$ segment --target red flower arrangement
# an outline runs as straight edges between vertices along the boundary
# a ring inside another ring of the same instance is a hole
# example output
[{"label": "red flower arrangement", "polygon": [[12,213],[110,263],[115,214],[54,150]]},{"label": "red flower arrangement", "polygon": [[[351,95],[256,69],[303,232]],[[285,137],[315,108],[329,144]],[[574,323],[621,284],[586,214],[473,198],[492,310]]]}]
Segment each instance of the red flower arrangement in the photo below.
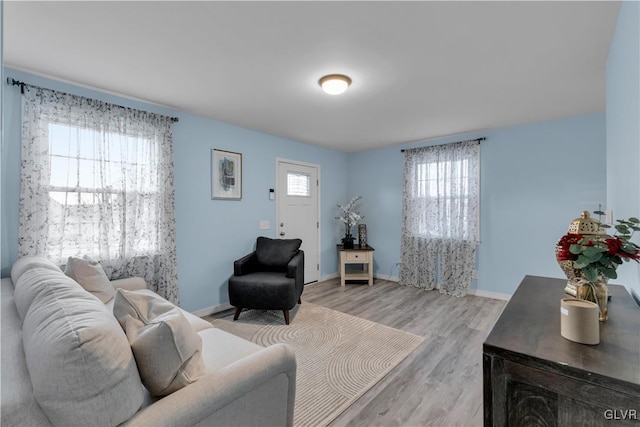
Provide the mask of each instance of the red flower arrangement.
[{"label": "red flower arrangement", "polygon": [[[632,260],[640,263],[640,247],[630,240],[635,231],[640,231],[640,221],[636,218],[630,218],[626,220],[617,220],[616,230],[618,234],[613,236],[605,235],[591,236],[587,238],[580,234],[568,233],[561,238],[557,245],[556,256],[558,261],[573,261],[572,265],[575,270],[579,270],[585,279],[590,282],[595,282],[601,277],[613,279],[617,278],[616,268],[621,264]],[[610,228],[609,224],[601,224],[601,228]]]},{"label": "red flower arrangement", "polygon": [[557,246],[556,257],[558,261],[574,261],[579,257],[576,255],[571,253],[569,249],[572,244],[576,244],[583,238],[582,234],[577,234],[567,233],[558,241]]}]

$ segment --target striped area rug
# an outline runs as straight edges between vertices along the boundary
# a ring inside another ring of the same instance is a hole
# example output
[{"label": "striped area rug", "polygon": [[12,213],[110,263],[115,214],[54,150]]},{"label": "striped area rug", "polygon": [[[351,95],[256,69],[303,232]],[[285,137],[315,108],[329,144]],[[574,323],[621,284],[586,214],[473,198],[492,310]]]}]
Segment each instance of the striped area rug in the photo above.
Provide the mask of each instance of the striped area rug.
[{"label": "striped area rug", "polygon": [[297,427],[315,427],[326,426],[387,374],[418,346],[423,342],[424,338],[310,303],[304,302],[291,311],[291,325],[285,326],[282,311],[247,310],[242,313],[237,321],[233,322],[232,317],[210,320],[214,326],[264,346],[276,343],[287,343],[295,349],[297,364],[296,400],[293,424]]}]

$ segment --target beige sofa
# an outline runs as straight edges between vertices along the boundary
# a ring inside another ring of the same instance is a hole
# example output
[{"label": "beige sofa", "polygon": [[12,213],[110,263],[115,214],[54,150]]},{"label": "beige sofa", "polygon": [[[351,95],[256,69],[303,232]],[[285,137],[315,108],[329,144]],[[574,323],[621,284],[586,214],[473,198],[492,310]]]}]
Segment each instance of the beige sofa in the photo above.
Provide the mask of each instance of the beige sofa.
[{"label": "beige sofa", "polygon": [[[106,305],[67,276],[56,266],[45,258],[25,256],[12,266],[11,278],[1,280],[1,425],[6,426],[34,426],[63,425],[102,426],[128,425],[137,426],[218,426],[291,426],[293,419],[296,363],[294,354],[288,346],[280,344],[264,348],[215,328],[205,321],[187,312],[182,312],[202,341],[202,357],[206,373],[194,382],[162,398],[152,398],[141,383],[135,359],[124,331],[114,316],[110,304]],[[154,295],[140,278],[112,281],[113,287]]]}]

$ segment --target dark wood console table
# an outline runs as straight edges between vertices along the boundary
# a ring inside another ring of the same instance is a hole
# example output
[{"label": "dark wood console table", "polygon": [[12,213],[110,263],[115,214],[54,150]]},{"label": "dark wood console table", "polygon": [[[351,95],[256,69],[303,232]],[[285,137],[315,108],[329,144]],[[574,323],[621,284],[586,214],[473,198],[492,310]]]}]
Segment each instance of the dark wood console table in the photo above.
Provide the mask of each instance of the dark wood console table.
[{"label": "dark wood console table", "polygon": [[600,344],[592,346],[575,343],[562,337],[560,333],[560,300],[569,296],[564,294],[565,280],[533,276],[526,276],[508,303],[483,345],[484,411],[484,426],[559,426],[640,425],[640,309],[623,286],[609,285],[609,320],[600,324]]}]

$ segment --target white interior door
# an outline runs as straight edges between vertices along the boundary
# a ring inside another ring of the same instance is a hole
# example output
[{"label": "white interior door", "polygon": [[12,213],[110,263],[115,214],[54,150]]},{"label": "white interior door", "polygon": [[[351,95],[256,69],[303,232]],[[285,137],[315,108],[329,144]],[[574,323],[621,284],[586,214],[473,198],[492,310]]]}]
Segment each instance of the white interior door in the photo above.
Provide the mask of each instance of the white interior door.
[{"label": "white interior door", "polygon": [[276,232],[278,238],[299,238],[303,241],[301,247],[305,255],[305,284],[319,280],[319,235],[318,192],[319,186],[317,165],[299,164],[292,161],[277,160],[277,185],[276,189],[277,205],[277,219]]}]

